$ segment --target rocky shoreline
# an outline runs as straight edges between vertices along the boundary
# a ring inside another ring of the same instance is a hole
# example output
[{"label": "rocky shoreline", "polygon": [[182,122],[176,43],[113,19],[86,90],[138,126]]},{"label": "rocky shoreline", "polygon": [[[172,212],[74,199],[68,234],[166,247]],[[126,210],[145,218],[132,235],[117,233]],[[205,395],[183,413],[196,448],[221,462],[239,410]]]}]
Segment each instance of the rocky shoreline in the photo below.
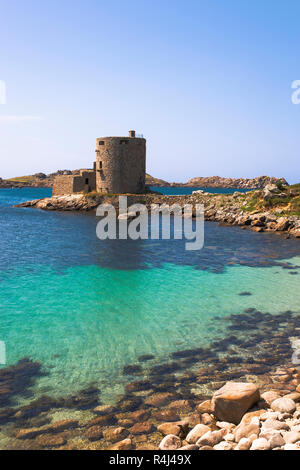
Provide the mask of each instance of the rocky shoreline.
[{"label": "rocky shoreline", "polygon": [[[263,189],[266,185],[271,184],[279,184],[288,185],[287,181],[283,178],[279,178],[263,176],[258,177],[250,179],[248,178],[234,178],[214,176],[212,177],[196,177],[189,180],[185,183],[166,183],[170,186],[181,187],[190,187],[213,188],[223,188],[244,189]],[[166,185],[159,182],[157,184],[153,184],[153,186],[162,186]]]},{"label": "rocky shoreline", "polygon": [[[228,382],[214,393],[211,399],[200,401],[194,408],[191,400],[179,399],[171,392],[161,392],[150,395],[145,401],[144,407],[135,410],[131,404],[128,409],[119,410],[115,405],[98,405],[90,409],[93,404],[93,391],[78,399],[77,405],[84,411],[74,411],[72,417],[61,419],[59,412],[48,414],[49,400],[44,399],[36,400],[35,407],[23,407],[15,413],[14,418],[20,427],[9,427],[7,443],[4,449],[13,450],[37,450],[44,449],[75,450],[164,450],[168,451],[219,450],[227,451],[238,450],[300,450],[300,368],[290,367],[277,368],[270,376],[270,383],[267,391],[261,392],[257,384],[250,382]],[[0,412],[0,422],[5,421],[5,412]],[[31,427],[21,427],[30,420]],[[49,406],[58,406],[53,402]],[[73,396],[73,407],[76,400]]]},{"label": "rocky shoreline", "polygon": [[[206,348],[198,348],[175,351],[164,362],[157,363],[154,356],[141,356],[136,363],[125,366],[120,374],[129,379],[123,394],[113,403],[102,403],[100,389],[95,384],[90,384],[83,390],[64,397],[36,396],[33,390],[35,381],[42,375],[48,373],[39,362],[24,359],[17,364],[0,370],[0,448],[10,450],[60,449],[65,450],[132,450],[182,449],[187,450],[240,450],[248,448],[254,450],[278,448],[299,450],[300,402],[300,368],[291,361],[294,350],[299,361],[299,337],[295,337],[299,323],[299,313],[287,312],[277,315],[259,312],[254,309],[248,309],[241,315],[233,315],[229,318],[228,335],[222,339],[217,339]],[[18,396],[33,397],[26,405],[17,405]]]},{"label": "rocky shoreline", "polygon": [[200,403],[197,408],[201,418],[201,423],[195,426],[189,432],[189,422],[184,420],[172,423],[165,423],[159,426],[158,430],[165,435],[159,446],[159,450],[218,450],[229,451],[236,450],[240,451],[257,450],[263,451],[270,450],[300,450],[300,385],[296,386],[300,378],[299,370],[294,368],[281,368],[274,373],[278,380],[283,382],[292,376],[295,384],[295,390],[290,393],[283,395],[275,391],[267,391],[261,394],[258,386],[252,383],[243,383],[228,382],[213,395],[212,399]]},{"label": "rocky shoreline", "polygon": [[[250,229],[256,232],[274,232],[285,235],[287,238],[291,237],[300,238],[300,217],[293,215],[287,216],[281,214],[282,210],[280,208],[276,210],[259,210],[255,209],[251,212],[246,211],[248,201],[251,193],[245,194],[236,192],[232,195],[223,195],[206,193],[202,191],[198,191],[191,195],[177,196],[169,196],[152,193],[144,195],[128,195],[128,206],[137,202],[147,205],[148,209],[151,210],[151,204],[178,204],[183,207],[186,204],[192,204],[194,208],[196,204],[203,204],[205,210],[204,215],[206,221],[211,221],[226,225],[230,225],[237,226],[243,229]],[[77,194],[34,200],[19,204],[15,207],[29,207],[51,211],[95,211],[99,204],[104,203],[108,203],[113,204],[117,209],[118,205],[118,196],[95,195],[91,197],[81,194]],[[263,191],[258,193],[263,197],[271,191],[267,188]],[[273,185],[268,187],[272,189],[275,190]],[[277,196],[276,191],[273,196]]]}]

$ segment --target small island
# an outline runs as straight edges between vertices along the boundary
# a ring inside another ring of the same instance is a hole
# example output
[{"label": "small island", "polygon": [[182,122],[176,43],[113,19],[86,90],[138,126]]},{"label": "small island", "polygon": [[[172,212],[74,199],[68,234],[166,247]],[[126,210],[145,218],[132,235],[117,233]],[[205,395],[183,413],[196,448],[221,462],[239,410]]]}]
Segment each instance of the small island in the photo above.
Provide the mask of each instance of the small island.
[{"label": "small island", "polygon": [[[289,186],[284,178],[260,177],[252,179],[241,178],[237,180],[217,177],[209,178],[196,178],[189,181],[186,186],[193,187],[197,184],[208,184],[216,188],[234,188],[238,190],[232,194],[213,194],[202,190],[192,191],[192,195],[173,196],[163,195],[150,190],[147,182],[154,186],[163,186],[163,180],[157,180],[146,174],[146,139],[136,136],[135,130],[131,130],[128,137],[102,137],[96,139],[96,159],[92,169],[86,169],[55,175],[52,180],[53,192],[52,197],[18,204],[17,207],[33,207],[45,210],[74,211],[93,211],[103,202],[113,204],[117,209],[118,201],[118,195],[125,194],[129,196],[131,203],[139,202],[145,204],[150,210],[151,204],[178,204],[182,207],[186,204],[203,204],[205,209],[205,220],[248,228],[257,232],[273,232],[282,233],[286,236],[300,238],[300,185]],[[247,193],[237,191],[240,189],[254,189]]]}]

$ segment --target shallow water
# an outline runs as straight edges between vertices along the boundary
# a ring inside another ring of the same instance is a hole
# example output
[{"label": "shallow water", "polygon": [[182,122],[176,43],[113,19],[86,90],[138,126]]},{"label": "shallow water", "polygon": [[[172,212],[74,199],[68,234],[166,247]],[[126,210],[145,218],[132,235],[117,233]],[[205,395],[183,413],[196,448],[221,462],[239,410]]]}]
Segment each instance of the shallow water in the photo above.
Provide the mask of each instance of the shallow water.
[{"label": "shallow water", "polygon": [[[226,317],[233,314],[243,315],[244,309],[251,308],[274,315],[287,310],[300,313],[300,240],[287,240],[273,234],[259,234],[234,227],[220,227],[213,223],[205,223],[205,248],[197,253],[184,251],[184,241],[101,241],[96,238],[95,230],[98,219],[92,214],[45,212],[28,208],[12,208],[13,204],[50,195],[50,190],[29,188],[17,190],[0,190],[0,340],[6,342],[8,366],[25,357],[41,362],[48,374],[38,379],[33,390],[34,397],[45,393],[58,396],[76,392],[94,382],[99,388],[103,401],[111,401],[123,392],[123,385],[133,378],[123,374],[123,367],[137,362],[141,355],[150,354],[155,356],[151,364],[160,364],[169,360],[169,353],[188,348],[207,346],[217,337],[221,338],[228,334]],[[221,323],[216,317],[225,319]]]}]

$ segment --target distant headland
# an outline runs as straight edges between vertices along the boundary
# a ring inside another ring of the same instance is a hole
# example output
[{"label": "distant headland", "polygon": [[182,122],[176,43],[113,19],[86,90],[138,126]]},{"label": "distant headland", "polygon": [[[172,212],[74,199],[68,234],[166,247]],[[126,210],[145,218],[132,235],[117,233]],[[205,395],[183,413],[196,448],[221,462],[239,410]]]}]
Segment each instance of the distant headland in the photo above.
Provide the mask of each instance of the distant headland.
[{"label": "distant headland", "polygon": [[274,184],[281,183],[286,186],[288,186],[288,182],[283,178],[278,178],[265,176],[261,176],[250,179],[248,178],[235,178],[215,176],[207,177],[196,177],[189,180],[185,183],[181,183],[175,182],[170,183],[166,181],[160,179],[154,178],[146,173],[146,184],[153,186],[165,186],[188,187],[217,188],[225,188],[248,189],[262,189],[266,186],[270,184]]},{"label": "distant headland", "polygon": [[[283,183],[286,187],[288,184],[284,178],[279,178],[264,176],[260,176],[252,179],[244,178],[229,178],[216,176],[208,177],[196,177],[191,179],[184,183],[176,182],[170,182],[154,177],[147,173],[145,182],[147,186],[168,187],[192,187],[215,188],[257,189],[262,189],[269,184]],[[75,170],[58,170],[57,172],[49,174],[41,173],[7,179],[0,178],[0,188],[36,187],[47,187],[52,188],[55,176],[74,175],[74,176],[79,175],[82,170],[77,169]]]}]

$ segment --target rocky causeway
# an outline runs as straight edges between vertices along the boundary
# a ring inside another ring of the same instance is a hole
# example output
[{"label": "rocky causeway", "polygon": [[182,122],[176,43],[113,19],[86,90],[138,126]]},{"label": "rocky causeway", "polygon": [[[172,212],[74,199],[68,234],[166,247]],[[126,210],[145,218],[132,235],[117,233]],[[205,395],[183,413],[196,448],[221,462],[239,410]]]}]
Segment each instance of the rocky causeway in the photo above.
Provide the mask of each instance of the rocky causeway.
[{"label": "rocky causeway", "polygon": [[[169,196],[152,193],[141,195],[127,195],[128,205],[136,203],[144,203],[150,211],[152,204],[178,204],[182,207],[186,204],[191,204],[195,208],[196,204],[203,204],[205,220],[227,225],[239,226],[243,229],[250,229],[257,232],[275,232],[290,237],[300,238],[300,214],[295,215],[290,211],[285,212],[286,206],[285,199],[293,195],[292,189],[288,194],[282,192],[276,185],[270,184],[262,190],[258,190],[245,194],[237,191],[233,194],[213,194],[202,191],[194,191],[192,195]],[[118,208],[118,195],[101,195],[93,192],[91,195],[79,194],[66,195],[29,201],[18,205],[17,207],[29,207],[51,211],[94,211],[102,203],[109,203]],[[298,192],[296,191],[294,197],[298,205]],[[274,200],[276,201],[276,205],[269,204]],[[256,205],[251,206],[253,199]]]}]

